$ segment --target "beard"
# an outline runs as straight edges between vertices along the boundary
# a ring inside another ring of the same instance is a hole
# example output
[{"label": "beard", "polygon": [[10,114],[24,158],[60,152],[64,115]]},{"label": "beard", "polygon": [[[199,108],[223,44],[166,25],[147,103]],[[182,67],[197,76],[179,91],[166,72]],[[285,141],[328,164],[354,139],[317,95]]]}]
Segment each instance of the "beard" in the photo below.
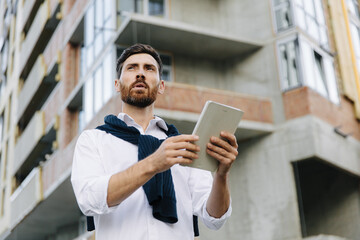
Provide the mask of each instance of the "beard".
[{"label": "beard", "polygon": [[[155,88],[150,88],[148,84],[145,81],[141,80],[137,80],[137,81],[130,85],[131,86],[126,86],[122,84],[120,84],[121,96],[122,101],[130,105],[141,108],[144,108],[150,105],[156,100],[158,89],[158,84]],[[143,83],[146,87],[145,89],[137,90],[132,90],[137,83]]]}]

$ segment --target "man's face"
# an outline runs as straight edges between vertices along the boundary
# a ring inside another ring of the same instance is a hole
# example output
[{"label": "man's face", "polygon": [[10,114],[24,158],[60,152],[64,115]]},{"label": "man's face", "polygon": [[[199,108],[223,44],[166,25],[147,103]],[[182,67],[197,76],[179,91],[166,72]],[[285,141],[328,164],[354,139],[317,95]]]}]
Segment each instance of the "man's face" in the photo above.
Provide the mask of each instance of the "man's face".
[{"label": "man's face", "polygon": [[156,99],[158,93],[162,95],[164,88],[164,83],[159,77],[159,69],[158,64],[154,58],[150,54],[141,53],[139,54],[135,54],[126,59],[122,67],[120,79],[115,82],[116,91],[121,92],[121,97],[122,101],[130,105],[142,108],[146,107],[152,104]]}]

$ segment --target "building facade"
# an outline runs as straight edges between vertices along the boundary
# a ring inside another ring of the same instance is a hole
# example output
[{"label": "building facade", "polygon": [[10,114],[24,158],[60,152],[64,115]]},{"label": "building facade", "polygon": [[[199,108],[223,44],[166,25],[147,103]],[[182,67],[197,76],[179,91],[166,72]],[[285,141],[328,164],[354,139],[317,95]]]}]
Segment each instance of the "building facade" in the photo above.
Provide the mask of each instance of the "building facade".
[{"label": "building facade", "polygon": [[245,113],[236,131],[239,147],[239,155],[231,171],[232,216],[222,229],[216,232],[207,229],[200,224],[200,239],[284,240],[289,239],[360,239],[360,187],[360,25],[359,2],[354,0],[197,0],[0,0],[0,239],[42,239],[46,240],[93,239],[95,234],[86,231],[86,220],[78,208],[70,182],[72,156],[77,138],[82,131],[102,124],[104,115],[121,112],[121,98],[114,92],[115,63],[124,48],[138,42],[150,44],[160,52],[164,65],[165,94],[157,99],[155,113],[170,123],[174,123],[182,133],[191,133],[205,102],[211,100],[243,109]]}]

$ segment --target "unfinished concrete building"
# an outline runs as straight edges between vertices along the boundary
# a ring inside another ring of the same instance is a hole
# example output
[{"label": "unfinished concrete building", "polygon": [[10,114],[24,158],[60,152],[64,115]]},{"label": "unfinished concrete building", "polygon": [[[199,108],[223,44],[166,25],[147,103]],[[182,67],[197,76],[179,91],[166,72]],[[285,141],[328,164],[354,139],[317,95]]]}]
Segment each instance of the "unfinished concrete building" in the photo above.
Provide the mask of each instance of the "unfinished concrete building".
[{"label": "unfinished concrete building", "polygon": [[118,113],[121,109],[121,100],[114,90],[115,68],[116,59],[124,48],[138,42],[150,44],[161,53],[167,89],[165,94],[158,99],[155,112],[170,123],[174,123],[182,133],[191,133],[206,100],[212,100],[243,109],[245,114],[236,132],[240,153],[231,171],[232,217],[220,231],[214,232],[200,225],[200,239],[288,240],[293,239],[360,239],[360,123],[360,25],[359,2],[355,0],[76,0],[0,0],[0,239],[42,239],[47,240],[92,239],[94,233],[86,231],[85,219],[78,208],[70,182],[73,149],[80,131],[102,124],[104,115]]}]

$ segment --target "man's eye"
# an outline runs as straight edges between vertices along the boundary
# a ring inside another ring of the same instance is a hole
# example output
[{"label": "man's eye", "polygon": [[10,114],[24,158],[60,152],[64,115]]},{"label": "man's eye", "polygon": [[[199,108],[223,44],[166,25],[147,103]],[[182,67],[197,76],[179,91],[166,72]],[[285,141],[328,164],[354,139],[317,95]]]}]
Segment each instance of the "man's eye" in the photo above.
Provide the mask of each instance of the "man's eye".
[{"label": "man's eye", "polygon": [[130,69],[134,69],[134,67],[133,66],[130,66],[126,69],[132,70]]},{"label": "man's eye", "polygon": [[148,69],[147,70],[151,71],[155,69],[154,68],[150,66],[146,68]]}]

